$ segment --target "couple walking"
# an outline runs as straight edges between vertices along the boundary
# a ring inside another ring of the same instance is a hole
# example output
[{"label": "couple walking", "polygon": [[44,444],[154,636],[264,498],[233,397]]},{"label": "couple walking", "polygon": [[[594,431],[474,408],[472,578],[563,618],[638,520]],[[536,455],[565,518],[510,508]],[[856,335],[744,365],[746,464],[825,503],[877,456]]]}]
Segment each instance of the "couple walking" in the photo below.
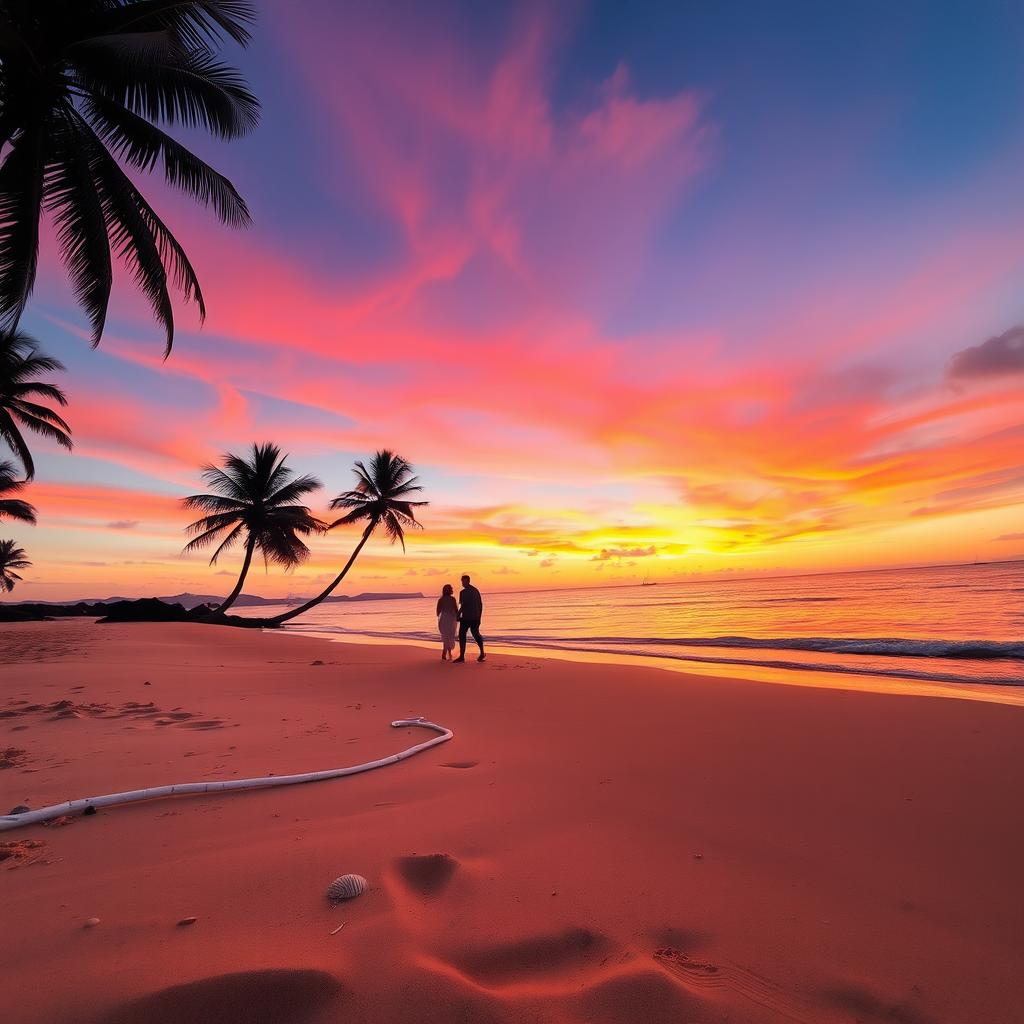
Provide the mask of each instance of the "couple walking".
[{"label": "couple walking", "polygon": [[[479,648],[480,653],[477,660],[481,662],[485,660],[484,646],[480,630],[483,606],[482,597],[478,589],[471,584],[470,576],[464,574],[461,578],[463,588],[456,602],[451,584],[444,585],[436,609],[438,626],[442,641],[442,660],[465,661],[467,633],[471,632]],[[455,644],[457,624],[458,625],[459,658],[452,658]]]}]

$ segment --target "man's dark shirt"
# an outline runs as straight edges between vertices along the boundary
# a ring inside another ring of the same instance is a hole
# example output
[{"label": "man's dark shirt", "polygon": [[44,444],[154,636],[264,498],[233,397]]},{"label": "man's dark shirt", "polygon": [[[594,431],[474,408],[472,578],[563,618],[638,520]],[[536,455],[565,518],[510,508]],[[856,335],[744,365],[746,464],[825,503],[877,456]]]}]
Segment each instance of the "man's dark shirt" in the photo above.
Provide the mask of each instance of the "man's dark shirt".
[{"label": "man's dark shirt", "polygon": [[479,622],[482,617],[483,605],[481,594],[477,588],[468,584],[460,593],[460,608],[462,621]]}]

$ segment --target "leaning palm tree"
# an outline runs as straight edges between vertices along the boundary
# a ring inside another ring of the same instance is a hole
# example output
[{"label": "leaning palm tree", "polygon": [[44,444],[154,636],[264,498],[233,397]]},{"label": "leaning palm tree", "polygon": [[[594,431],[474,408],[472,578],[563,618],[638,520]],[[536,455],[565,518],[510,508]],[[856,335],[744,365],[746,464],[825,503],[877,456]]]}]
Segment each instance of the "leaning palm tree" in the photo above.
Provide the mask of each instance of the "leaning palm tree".
[{"label": "leaning palm tree", "polygon": [[29,568],[32,564],[26,557],[25,550],[15,546],[14,540],[1,540],[0,545],[0,590],[10,593],[14,589],[16,582],[20,582],[23,578],[13,570]]},{"label": "leaning palm tree", "polygon": [[404,459],[387,450],[380,450],[375,454],[368,469],[360,460],[355,463],[354,470],[357,480],[356,488],[342,493],[330,501],[330,509],[346,510],[346,514],[328,525],[327,529],[358,522],[366,522],[361,538],[341,571],[322,593],[297,608],[269,619],[268,624],[278,625],[303,613],[325,600],[343,580],[364,546],[378,526],[382,526],[392,543],[399,541],[405,550],[405,528],[422,528],[415,518],[414,508],[429,504],[425,501],[409,501],[409,496],[422,490],[410,464]]},{"label": "leaning palm tree", "polygon": [[239,596],[255,551],[259,550],[267,564],[272,562],[290,570],[308,558],[309,550],[300,538],[321,531],[324,527],[298,499],[322,486],[319,480],[309,475],[294,477],[278,447],[270,443],[254,444],[248,459],[228,453],[222,457],[222,467],[206,466],[202,476],[214,493],[193,495],[182,500],[186,508],[208,513],[185,529],[195,537],[184,548],[185,553],[218,544],[210,560],[215,565],[220,554],[244,538],[245,554],[237,584],[216,611],[223,613]]},{"label": "leaning palm tree", "polygon": [[230,181],[161,129],[160,124],[202,129],[226,139],[246,134],[258,124],[259,104],[238,72],[218,59],[215,48],[225,35],[245,47],[254,15],[252,3],[234,0],[17,0],[0,5],[0,152],[6,152],[0,169],[0,328],[16,328],[35,282],[41,212],[45,208],[53,218],[59,248],[78,300],[90,319],[94,346],[103,333],[112,282],[112,251],[129,269],[165,332],[168,353],[175,334],[170,286],[195,303],[202,319],[206,312],[199,283],[184,250],[120,164],[148,172],[161,163],[167,182],[213,209],[224,224],[243,226],[249,222],[248,208]]},{"label": "leaning palm tree", "polygon": [[7,518],[22,521],[34,525],[36,521],[34,506],[23,500],[5,497],[5,495],[16,493],[24,488],[25,482],[16,478],[14,463],[0,460],[0,518]]},{"label": "leaning palm tree", "polygon": [[56,412],[32,399],[48,399],[60,406],[67,406],[66,396],[58,387],[38,379],[41,374],[65,370],[62,363],[39,352],[35,340],[19,331],[0,331],[0,441],[6,442],[22,462],[27,479],[34,477],[34,464],[21,429],[25,428],[49,438],[66,448],[71,449],[70,427]]}]

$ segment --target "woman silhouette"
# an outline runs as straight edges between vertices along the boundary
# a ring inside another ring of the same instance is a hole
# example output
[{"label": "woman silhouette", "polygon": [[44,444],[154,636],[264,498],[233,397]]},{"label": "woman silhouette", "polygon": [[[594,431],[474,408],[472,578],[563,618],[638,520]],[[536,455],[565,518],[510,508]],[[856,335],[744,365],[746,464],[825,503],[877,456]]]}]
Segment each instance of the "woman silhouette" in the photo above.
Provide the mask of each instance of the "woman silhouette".
[{"label": "woman silhouette", "polygon": [[436,610],[438,622],[438,627],[442,642],[442,660],[451,660],[456,642],[456,632],[458,621],[458,605],[453,593],[453,585],[445,584],[437,603]]}]

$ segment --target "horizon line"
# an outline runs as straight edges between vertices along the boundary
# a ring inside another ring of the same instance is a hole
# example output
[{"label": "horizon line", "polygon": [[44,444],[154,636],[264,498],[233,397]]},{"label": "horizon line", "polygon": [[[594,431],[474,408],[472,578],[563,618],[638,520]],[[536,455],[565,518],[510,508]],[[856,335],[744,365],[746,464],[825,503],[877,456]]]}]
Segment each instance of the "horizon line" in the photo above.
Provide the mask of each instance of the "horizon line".
[{"label": "horizon line", "polygon": [[[906,565],[876,566],[868,568],[850,569],[816,570],[804,572],[781,571],[776,574],[733,576],[724,579],[712,577],[657,580],[650,584],[668,586],[714,582],[735,583],[765,580],[781,580],[887,572],[966,568],[978,566],[1024,564],[1024,555],[1013,558],[946,563],[925,563]],[[494,594],[528,594],[591,591],[611,589],[630,589],[646,585],[640,582],[602,584],[598,586],[548,587],[519,590],[489,590]],[[359,594],[332,596],[353,598],[368,593],[378,593],[415,599],[418,593],[422,599],[430,599],[430,595],[422,592],[408,593],[397,591],[364,591]],[[29,600],[5,602],[10,605],[42,603],[57,605],[66,604],[91,603],[85,598],[42,601]],[[255,597],[272,604],[287,604],[308,599],[292,596],[272,598],[243,593],[238,597]],[[125,600],[160,599],[149,595],[119,598]],[[166,596],[201,596],[191,591],[182,591],[180,595]],[[93,603],[111,599],[91,599]]]}]

